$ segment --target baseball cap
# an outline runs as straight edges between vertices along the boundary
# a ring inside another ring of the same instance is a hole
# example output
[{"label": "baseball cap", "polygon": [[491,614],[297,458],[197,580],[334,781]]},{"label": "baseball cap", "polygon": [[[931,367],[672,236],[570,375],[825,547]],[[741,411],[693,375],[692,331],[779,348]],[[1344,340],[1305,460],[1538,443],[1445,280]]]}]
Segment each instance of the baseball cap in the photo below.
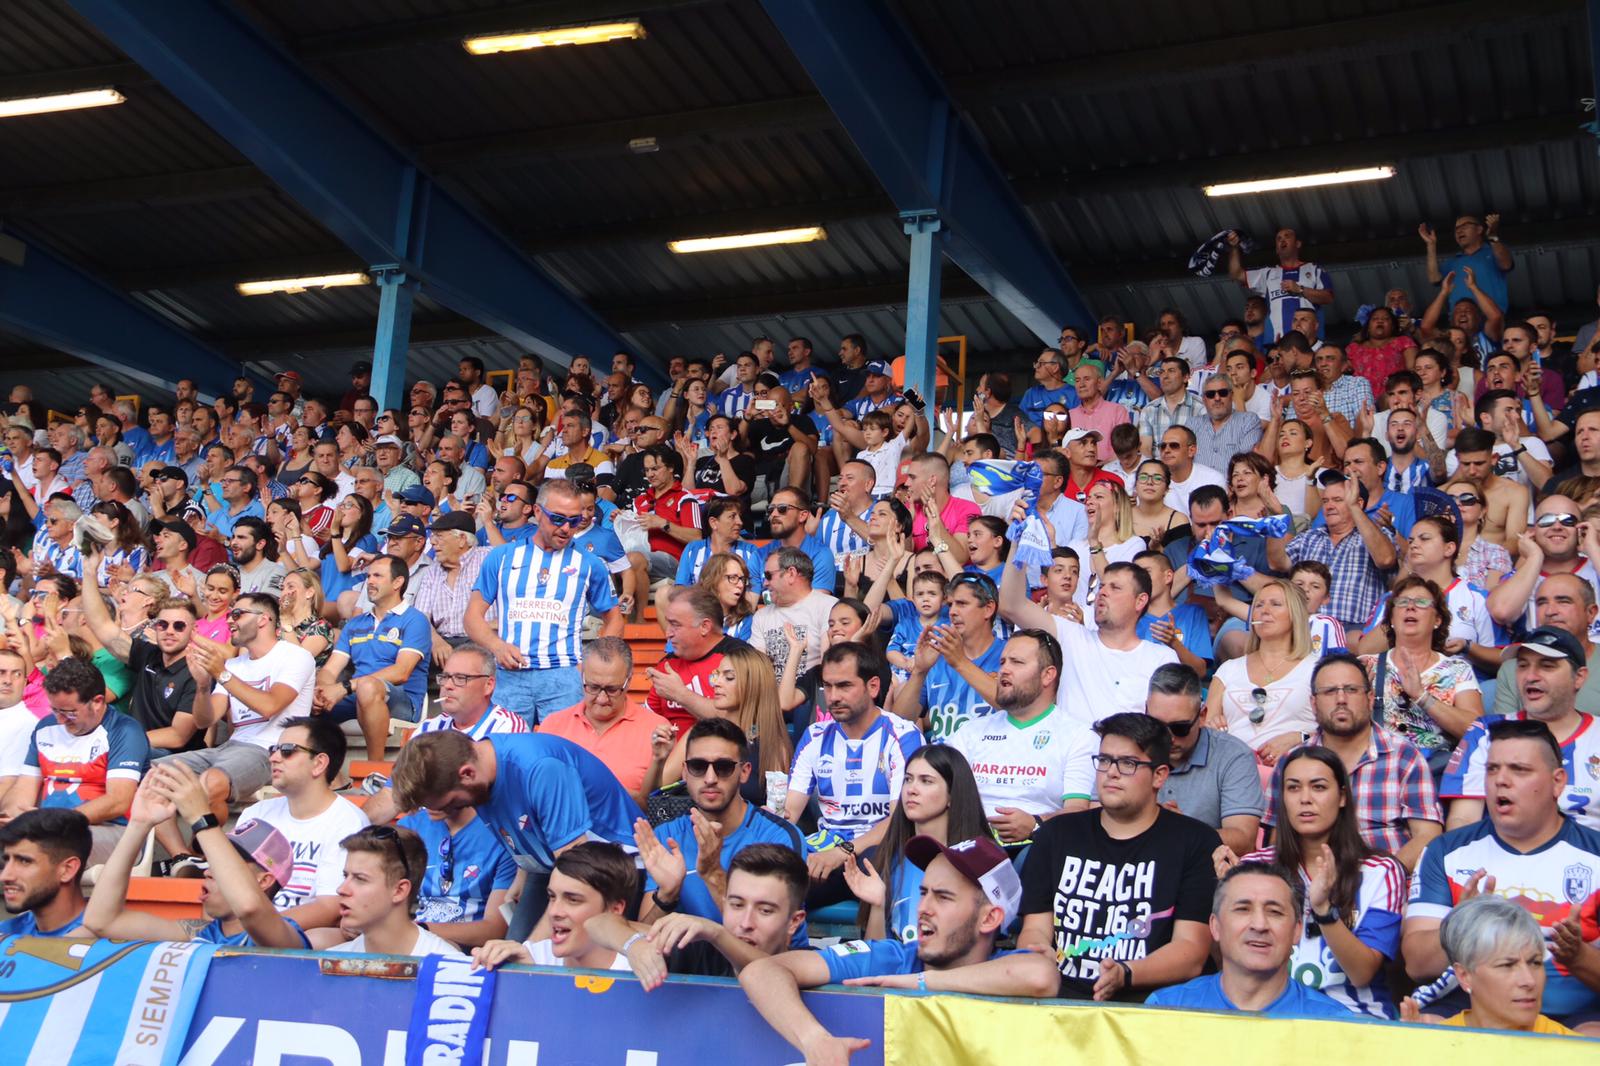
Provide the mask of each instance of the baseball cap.
[{"label": "baseball cap", "polygon": [[152,528],[155,532],[166,531],[177,534],[184,539],[189,549],[193,550],[197,545],[197,536],[194,530],[187,522],[179,520],[166,520],[152,523]]},{"label": "baseball cap", "polygon": [[407,514],[403,514],[393,519],[386,532],[387,537],[391,539],[410,536],[425,537],[427,533],[426,526],[417,517]]},{"label": "baseball cap", "polygon": [[275,380],[281,381],[285,379],[290,379],[296,382],[302,381],[302,375],[297,371],[292,370],[282,372],[277,375]]},{"label": "baseball cap", "polygon": [[1097,430],[1078,428],[1068,430],[1062,440],[1063,445],[1072,443],[1078,440],[1093,437],[1097,442],[1103,438]]},{"label": "baseball cap", "polygon": [[367,361],[358,361],[350,368],[350,375],[353,376],[370,373],[372,369],[371,363]]},{"label": "baseball cap", "polygon": [[391,446],[398,449],[404,447],[399,438],[391,434],[385,434],[378,437],[374,442],[374,446]]},{"label": "baseball cap", "polygon": [[1516,651],[1526,650],[1546,658],[1557,659],[1566,658],[1576,668],[1584,668],[1587,664],[1585,653],[1578,639],[1566,630],[1551,626],[1544,626],[1534,630],[1515,646]]},{"label": "baseball cap", "polygon": [[946,846],[932,836],[918,835],[905,844],[905,857],[924,871],[936,856],[942,855],[964,876],[977,885],[991,902],[1003,909],[1005,916],[1002,928],[1014,919],[1020,907],[1022,888],[1019,876],[1006,853],[992,837],[985,835]]},{"label": "baseball cap", "polygon": [[229,840],[246,859],[266,870],[281,887],[288,884],[293,868],[293,848],[289,841],[273,825],[258,819],[250,819],[238,824],[235,829],[227,834]]},{"label": "baseball cap", "polygon": [[185,471],[179,466],[169,465],[159,468],[152,476],[156,479],[182,482],[187,485],[188,477]]},{"label": "baseball cap", "polygon": [[432,531],[436,533],[443,531],[457,531],[476,535],[477,529],[476,524],[471,514],[465,511],[453,511],[439,517],[432,525]]},{"label": "baseball cap", "polygon": [[864,369],[866,374],[888,377],[892,377],[893,373],[889,363],[882,361],[871,361],[865,364]]},{"label": "baseball cap", "polygon": [[431,507],[435,506],[437,501],[433,493],[423,485],[417,484],[406,487],[398,494],[398,498],[404,503],[411,504],[422,504]]}]

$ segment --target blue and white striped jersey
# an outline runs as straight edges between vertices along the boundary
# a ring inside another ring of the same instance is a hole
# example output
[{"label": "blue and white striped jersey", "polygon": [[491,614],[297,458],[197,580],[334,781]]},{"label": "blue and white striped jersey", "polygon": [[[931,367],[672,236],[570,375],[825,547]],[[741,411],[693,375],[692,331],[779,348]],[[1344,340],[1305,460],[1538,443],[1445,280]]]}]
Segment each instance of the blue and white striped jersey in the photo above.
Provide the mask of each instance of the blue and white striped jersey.
[{"label": "blue and white striped jersey", "polygon": [[[696,583],[706,562],[712,554],[709,539],[702,539],[688,544],[680,557],[675,579],[676,585],[692,585]],[[761,548],[746,541],[737,541],[733,547],[733,552],[745,562],[752,585],[750,591],[760,594],[764,583],[764,562],[765,554]]]},{"label": "blue and white striped jersey", "polygon": [[[829,510],[819,520],[815,536],[821,540],[836,557],[840,557],[868,552],[870,544],[856,533],[836,511]],[[867,509],[859,514],[858,518],[864,522],[868,520],[871,510],[870,504]]]},{"label": "blue and white striped jersey", "polygon": [[[1298,282],[1302,286],[1318,290],[1332,290],[1331,281],[1323,270],[1314,263],[1302,262],[1298,267],[1288,270],[1276,265],[1246,272],[1250,290],[1268,300],[1269,312],[1266,324],[1269,342],[1282,337],[1291,329],[1294,312],[1303,308],[1315,311],[1317,315],[1319,337],[1323,329],[1324,315],[1323,309],[1300,296],[1286,292],[1282,286],[1285,280]],[[1314,342],[1319,338],[1307,338]]]},{"label": "blue and white striped jersey", "polygon": [[813,722],[797,747],[789,784],[790,791],[815,794],[820,807],[818,828],[852,840],[888,816],[899,796],[907,760],[924,744],[921,734],[911,722],[887,711],[879,711],[877,719],[858,742],[849,739],[835,720]]},{"label": "blue and white striped jersey", "polygon": [[581,630],[589,612],[602,614],[617,605],[608,572],[597,558],[571,545],[557,552],[546,552],[531,540],[496,547],[484,558],[475,590],[489,604],[498,606],[498,636],[526,654],[532,669],[552,669],[576,666],[581,658]]},{"label": "blue and white striped jersey", "polygon": [[708,406],[715,412],[737,420],[743,416],[756,397],[753,388],[747,391],[740,386],[734,386],[715,396]]}]

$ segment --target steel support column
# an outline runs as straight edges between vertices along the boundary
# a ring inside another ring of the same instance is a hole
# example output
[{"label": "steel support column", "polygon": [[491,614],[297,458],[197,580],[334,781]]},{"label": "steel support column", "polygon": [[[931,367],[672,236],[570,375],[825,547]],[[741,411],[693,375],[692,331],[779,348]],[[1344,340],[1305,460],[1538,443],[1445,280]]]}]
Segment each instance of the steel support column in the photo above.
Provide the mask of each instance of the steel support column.
[{"label": "steel support column", "polygon": [[943,253],[943,226],[936,212],[905,212],[900,216],[911,242],[910,248],[904,378],[906,386],[913,388],[932,406],[936,400],[937,362]]},{"label": "steel support column", "polygon": [[404,387],[413,305],[417,284],[398,268],[374,268],[374,279],[380,290],[380,304],[373,350],[371,392],[378,402],[379,409],[401,408],[404,400]]}]

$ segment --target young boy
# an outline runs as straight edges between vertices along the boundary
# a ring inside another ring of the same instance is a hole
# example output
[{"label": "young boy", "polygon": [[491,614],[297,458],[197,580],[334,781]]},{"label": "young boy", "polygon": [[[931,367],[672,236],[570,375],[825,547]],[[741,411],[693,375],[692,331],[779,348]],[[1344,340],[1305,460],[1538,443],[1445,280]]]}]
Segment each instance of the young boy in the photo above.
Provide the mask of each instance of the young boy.
[{"label": "young boy", "polygon": [[915,431],[915,423],[908,435],[896,435],[892,416],[884,411],[873,411],[863,415],[860,432],[865,444],[857,453],[856,458],[871,465],[877,475],[873,495],[880,499],[893,491],[900,459]]},{"label": "young boy", "polygon": [[632,972],[626,953],[598,944],[588,934],[585,923],[601,914],[623,915],[638,890],[638,875],[634,860],[616,844],[586,841],[558,855],[548,885],[548,906],[539,926],[550,931],[547,939],[525,941],[493,940],[472,951],[473,964],[490,970],[508,962],[538,965]]},{"label": "young boy", "polygon": [[[894,630],[887,647],[886,657],[890,663],[894,678],[902,682],[908,678],[917,644],[924,630],[939,622],[945,610],[945,577],[939,571],[925,571],[917,574],[912,580],[910,600],[890,600],[887,604],[895,618]],[[868,609],[875,605],[868,599]]]},{"label": "young boy", "polygon": [[1171,591],[1174,569],[1164,552],[1147,550],[1136,555],[1133,561],[1150,575],[1153,591],[1145,613],[1138,621],[1136,629],[1138,637],[1171,647],[1182,662],[1202,677],[1207,676],[1213,651],[1209,620],[1204,610],[1194,603],[1176,604]]},{"label": "young boy", "polygon": [[344,879],[338,890],[340,927],[343,932],[357,934],[353,940],[327,949],[338,952],[422,956],[435,954],[463,958],[463,953],[450,943],[416,924],[413,918],[427,864],[426,850],[415,831],[387,826],[369,826],[340,840],[344,855]]}]

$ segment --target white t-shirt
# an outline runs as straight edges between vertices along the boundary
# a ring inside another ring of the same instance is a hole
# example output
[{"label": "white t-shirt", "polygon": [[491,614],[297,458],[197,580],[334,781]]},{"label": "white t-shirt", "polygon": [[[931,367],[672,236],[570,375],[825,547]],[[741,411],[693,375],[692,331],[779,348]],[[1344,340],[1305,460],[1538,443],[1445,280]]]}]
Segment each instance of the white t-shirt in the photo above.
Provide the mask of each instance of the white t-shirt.
[{"label": "white t-shirt", "polygon": [[1073,721],[1087,727],[1110,715],[1123,712],[1144,712],[1150,676],[1159,666],[1179,661],[1171,647],[1143,640],[1130,650],[1114,650],[1104,645],[1096,632],[1068,619],[1058,616],[1053,618],[1057,637],[1062,646],[1064,663],[1058,687],[1057,706]]},{"label": "white t-shirt", "polygon": [[1188,363],[1192,371],[1205,366],[1211,359],[1205,340],[1198,336],[1185,335],[1180,340],[1176,354]]},{"label": "white t-shirt", "polygon": [[855,458],[871,465],[876,473],[874,496],[882,496],[891,494],[895,488],[899,462],[909,441],[905,436],[896,434],[876,448],[863,448],[857,454]]},{"label": "white t-shirt", "polygon": [[1099,736],[1053,707],[1031,723],[1019,724],[1008,711],[994,710],[967,721],[945,742],[965,755],[972,768],[986,813],[992,814],[1000,807],[1013,807],[1040,816],[1059,810],[1067,798],[1091,798],[1094,773],[1091,757],[1099,751]]},{"label": "white t-shirt", "polygon": [[492,418],[499,412],[499,397],[492,385],[485,383],[479,386],[471,395],[470,401],[473,412],[479,417]]},{"label": "white t-shirt", "polygon": [[246,653],[228,660],[224,669],[240,681],[262,691],[269,691],[274,684],[291,686],[297,694],[291,703],[271,719],[265,718],[236,698],[229,696],[229,716],[233,728],[232,739],[266,748],[276,742],[284,729],[281,723],[291,718],[310,714],[316,668],[313,656],[297,645],[281,640],[261,659],[250,659]]},{"label": "white t-shirt", "polygon": [[[416,957],[435,955],[460,958],[467,957],[459,948],[430,931],[416,926],[417,939],[411,950],[405,954]],[[363,934],[351,941],[325,949],[333,952],[356,953],[367,953],[365,938]]]},{"label": "white t-shirt", "polygon": [[[1092,630],[1096,628],[1093,618],[1093,605],[1099,589],[1099,579],[1092,569],[1090,544],[1086,538],[1061,545],[1076,552],[1080,561],[1080,578],[1074,591],[1074,600],[1084,612],[1084,625]],[[1146,541],[1142,537],[1134,536],[1123,542],[1103,546],[1107,566],[1121,562],[1132,562],[1137,555],[1146,550]]]},{"label": "white t-shirt", "polygon": [[[1533,488],[1518,458],[1511,455],[1512,447],[1502,441],[1497,441],[1492,449],[1495,457],[1494,471],[1499,477]],[[1548,465],[1553,465],[1552,458],[1545,443],[1537,436],[1523,436],[1519,442],[1532,458]],[[1453,449],[1446,456],[1447,474],[1453,477],[1459,464]],[[1529,517],[1530,525],[1533,517],[1533,508],[1530,502]]]},{"label": "white t-shirt", "polygon": [[274,899],[275,905],[281,910],[302,904],[315,897],[335,895],[344,877],[345,850],[339,844],[346,837],[370,824],[362,809],[344,797],[336,797],[325,811],[309,819],[297,819],[290,814],[288,797],[278,796],[255,803],[240,813],[238,823],[258,819],[272,825],[292,844],[295,860],[289,882],[281,886]]},{"label": "white t-shirt", "polygon": [[1274,396],[1268,385],[1258,384],[1250,397],[1245,403],[1244,410],[1257,416],[1265,424],[1272,420]]},{"label": "white t-shirt", "polygon": [[1187,516],[1190,495],[1197,489],[1205,485],[1226,486],[1222,473],[1208,466],[1197,462],[1193,464],[1189,478],[1184,482],[1172,481],[1164,500],[1167,506]]},{"label": "white t-shirt", "polygon": [[[524,947],[529,951],[532,965],[563,967],[567,961],[554,955],[552,942],[547,939],[538,941],[524,941]],[[611,964],[607,969],[611,971],[631,973],[631,965],[626,956],[620,953],[615,953]]]},{"label": "white t-shirt", "polygon": [[[1308,655],[1288,674],[1268,684],[1258,685],[1249,678],[1245,656],[1230,660],[1218,667],[1214,675],[1223,687],[1222,704],[1229,733],[1257,749],[1269,740],[1288,733],[1311,733],[1317,728],[1310,692],[1311,676],[1318,661],[1318,656]],[[1249,716],[1257,704],[1256,691],[1264,693],[1260,701],[1265,715],[1259,723],[1252,723]]]},{"label": "white t-shirt", "polygon": [[789,652],[788,640],[784,632],[785,623],[792,624],[804,642],[802,660],[797,666],[796,677],[820,662],[829,614],[838,601],[833,595],[814,588],[806,597],[790,607],[781,607],[775,604],[764,606],[753,615],[750,643],[773,661],[777,675],[782,676]]},{"label": "white t-shirt", "polygon": [[31,737],[40,720],[33,713],[24,702],[0,710],[0,777],[16,776],[22,773]]},{"label": "white t-shirt", "polygon": [[[1447,449],[1447,443],[1449,420],[1442,411],[1429,407],[1426,414],[1426,426],[1436,445],[1442,450]],[[1388,445],[1387,429],[1390,412],[1384,409],[1375,416],[1372,436]],[[1453,451],[1449,454],[1453,459]]]}]

